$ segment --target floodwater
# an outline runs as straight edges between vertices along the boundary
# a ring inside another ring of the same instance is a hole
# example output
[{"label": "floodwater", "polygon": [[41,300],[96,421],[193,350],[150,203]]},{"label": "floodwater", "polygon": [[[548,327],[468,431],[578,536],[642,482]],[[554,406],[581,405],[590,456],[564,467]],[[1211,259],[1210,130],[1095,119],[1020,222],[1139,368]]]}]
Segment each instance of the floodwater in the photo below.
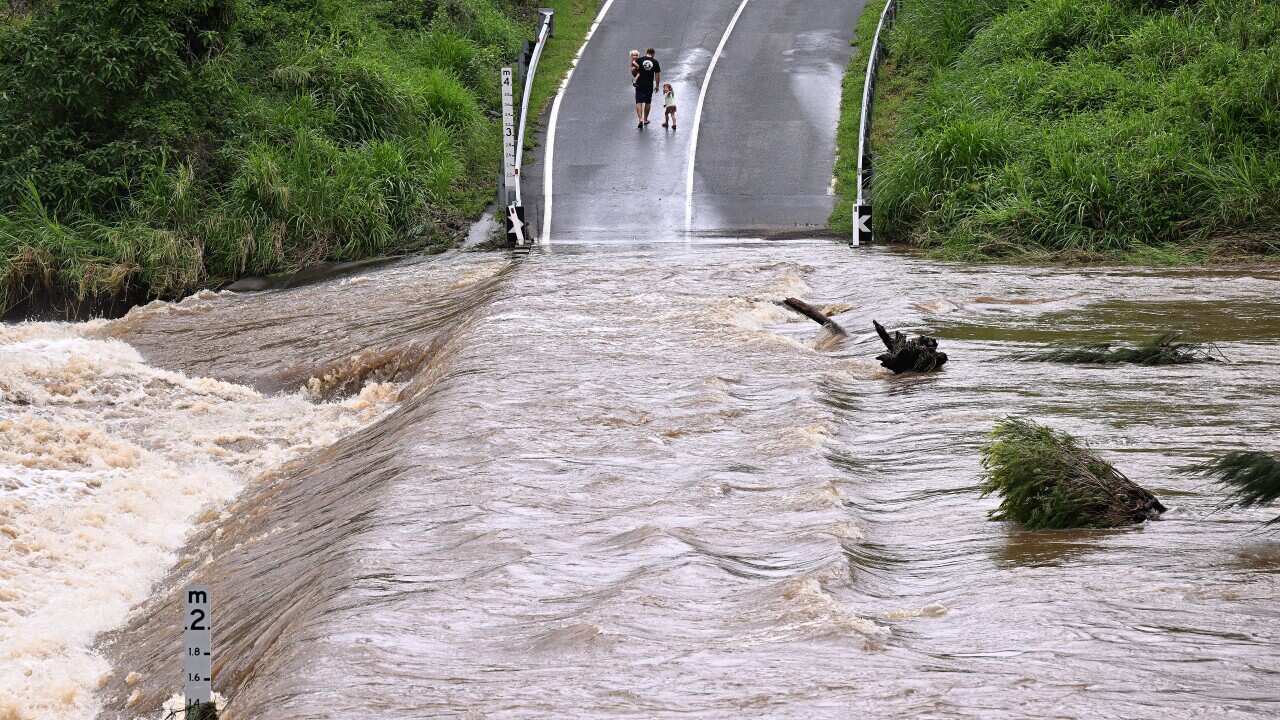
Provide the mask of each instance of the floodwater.
[{"label": "floodwater", "polygon": [[[178,588],[195,579],[213,586],[216,687],[231,718],[848,718],[1263,718],[1280,716],[1280,540],[1258,526],[1280,510],[1221,510],[1222,490],[1176,470],[1226,448],[1279,449],[1280,272],[970,267],[824,241],[728,242],[556,247],[515,262],[500,254],[456,253],[304,288],[244,295],[205,293],[178,305],[153,304],[117,321],[6,327],[0,339],[0,718],[155,717],[181,687]],[[1171,507],[1163,520],[1124,530],[1029,533],[985,517],[997,502],[976,492],[983,434],[1006,414],[1026,415],[1079,435]],[[1213,343],[1232,362],[1159,368],[1066,366],[1010,361],[1009,354],[1056,342],[1144,338],[1171,327]],[[936,333],[952,360],[940,374],[897,378],[878,368],[873,317],[895,329]],[[845,342],[774,303],[790,295],[827,307],[851,333]]]}]

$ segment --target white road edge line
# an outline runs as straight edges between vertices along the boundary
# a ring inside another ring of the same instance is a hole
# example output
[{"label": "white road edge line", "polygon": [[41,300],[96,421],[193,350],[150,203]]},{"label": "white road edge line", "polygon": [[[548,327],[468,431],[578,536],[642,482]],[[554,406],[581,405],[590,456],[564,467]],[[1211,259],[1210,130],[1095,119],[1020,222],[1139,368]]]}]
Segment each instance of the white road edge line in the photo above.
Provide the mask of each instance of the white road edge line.
[{"label": "white road edge line", "polygon": [[699,94],[693,118],[693,125],[687,160],[685,219],[685,229],[686,235],[691,232],[692,227],[695,166],[700,127],[704,105],[711,79],[720,57],[740,17],[750,0],[742,0],[721,38],[710,60]]},{"label": "white road edge line", "polygon": [[552,107],[547,132],[547,143],[544,155],[543,172],[543,223],[540,244],[550,245],[554,184],[554,156],[556,133],[559,114],[563,97],[575,70],[582,58],[590,41],[615,0],[606,0],[587,32],[582,43],[557,91]]}]

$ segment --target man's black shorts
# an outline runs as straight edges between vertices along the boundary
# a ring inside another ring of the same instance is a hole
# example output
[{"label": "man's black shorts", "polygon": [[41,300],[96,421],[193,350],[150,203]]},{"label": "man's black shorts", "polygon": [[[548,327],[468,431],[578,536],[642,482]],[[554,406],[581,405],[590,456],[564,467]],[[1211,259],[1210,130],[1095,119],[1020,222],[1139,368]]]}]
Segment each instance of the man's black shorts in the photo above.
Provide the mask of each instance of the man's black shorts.
[{"label": "man's black shorts", "polygon": [[643,85],[637,84],[635,91],[635,100],[636,104],[651,103],[653,96],[653,89],[651,85]]}]

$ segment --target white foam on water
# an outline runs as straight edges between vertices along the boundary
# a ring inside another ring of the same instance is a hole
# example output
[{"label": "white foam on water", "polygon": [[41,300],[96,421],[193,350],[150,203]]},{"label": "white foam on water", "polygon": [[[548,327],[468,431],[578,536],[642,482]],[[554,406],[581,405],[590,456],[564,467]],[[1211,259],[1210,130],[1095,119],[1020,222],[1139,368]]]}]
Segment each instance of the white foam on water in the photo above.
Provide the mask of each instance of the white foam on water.
[{"label": "white foam on water", "polygon": [[920,608],[900,609],[890,611],[885,614],[886,619],[893,620],[902,620],[920,618],[940,618],[944,616],[949,612],[949,608],[940,603],[931,603]]},{"label": "white foam on water", "polygon": [[[822,572],[782,581],[775,589],[778,595],[777,621],[771,629],[771,633],[798,638],[828,637],[835,636],[840,637],[861,638],[864,649],[873,650],[880,649],[891,635],[889,629],[858,613],[824,587]],[[837,579],[835,583],[843,583],[844,579]]]},{"label": "white foam on water", "polygon": [[196,521],[211,519],[249,480],[311,450],[323,447],[376,419],[395,402],[394,387],[371,383],[359,396],[328,404],[312,404],[302,392],[269,398],[249,388],[206,378],[193,378],[147,365],[135,349],[118,340],[97,338],[104,322],[82,323],[35,323],[0,327],[0,720],[43,720],[89,717],[96,713],[94,693],[109,672],[108,663],[90,649],[97,634],[123,624],[131,607],[147,598],[153,584],[163,576]]}]

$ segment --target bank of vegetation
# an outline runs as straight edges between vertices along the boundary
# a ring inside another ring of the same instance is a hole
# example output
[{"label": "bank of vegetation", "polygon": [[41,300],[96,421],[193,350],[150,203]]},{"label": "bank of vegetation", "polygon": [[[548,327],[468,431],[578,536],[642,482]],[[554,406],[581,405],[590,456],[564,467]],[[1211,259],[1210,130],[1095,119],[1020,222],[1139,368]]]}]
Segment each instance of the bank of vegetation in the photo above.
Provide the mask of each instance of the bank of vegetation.
[{"label": "bank of vegetation", "polygon": [[[956,258],[1013,257],[1080,260],[1121,259],[1156,262],[1200,261],[1280,251],[1280,1],[1260,0],[918,0],[902,4],[896,25],[887,35],[889,59],[876,110],[875,228],[878,238],[915,244]],[[837,229],[848,230],[848,195],[852,195],[862,58],[856,57],[846,89],[838,186],[847,199],[832,218]],[[866,17],[857,34],[866,46],[873,23]]]},{"label": "bank of vegetation", "polygon": [[[316,261],[340,261],[449,246],[491,197],[500,156],[498,67],[513,61],[536,28],[536,6],[551,5],[567,16],[594,12],[590,0],[112,0],[82,2],[12,0],[0,18],[0,247],[0,308],[7,312],[48,301],[81,308],[177,296],[244,275],[288,271]],[[561,25],[571,33],[578,20],[564,16]],[[553,55],[546,72],[560,72]]]}]

